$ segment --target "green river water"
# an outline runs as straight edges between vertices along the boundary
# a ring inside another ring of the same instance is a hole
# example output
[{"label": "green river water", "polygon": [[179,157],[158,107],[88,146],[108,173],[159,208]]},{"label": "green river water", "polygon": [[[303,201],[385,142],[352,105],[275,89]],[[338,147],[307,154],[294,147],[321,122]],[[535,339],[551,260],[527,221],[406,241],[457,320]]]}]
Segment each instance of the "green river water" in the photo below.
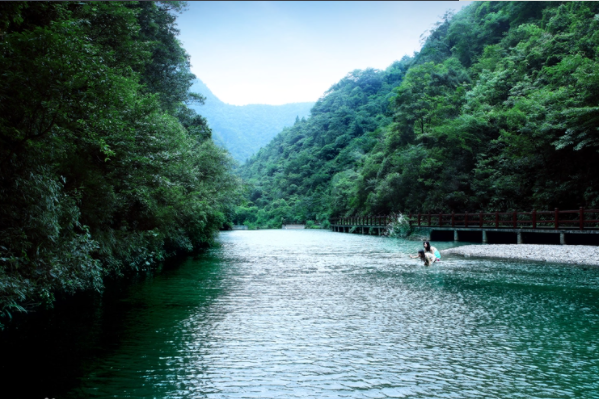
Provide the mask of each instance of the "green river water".
[{"label": "green river water", "polygon": [[[420,242],[311,230],[224,231],[219,237],[220,246],[197,258],[184,260],[179,265],[145,276],[131,284],[113,284],[103,296],[82,295],[58,305],[54,310],[29,316],[1,335],[2,364],[0,382],[6,398],[459,398],[599,398],[599,268],[453,257],[428,268],[406,256],[420,248]],[[434,243],[441,250],[455,243]]]}]

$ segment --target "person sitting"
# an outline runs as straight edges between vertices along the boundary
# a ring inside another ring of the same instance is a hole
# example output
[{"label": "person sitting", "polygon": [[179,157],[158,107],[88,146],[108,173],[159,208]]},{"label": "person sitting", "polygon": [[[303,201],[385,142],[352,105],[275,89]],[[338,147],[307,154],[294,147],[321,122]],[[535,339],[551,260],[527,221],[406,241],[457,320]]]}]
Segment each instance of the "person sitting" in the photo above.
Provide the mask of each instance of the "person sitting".
[{"label": "person sitting", "polygon": [[441,257],[440,252],[433,246],[431,246],[429,241],[425,241],[423,244],[425,252],[430,253],[434,255],[437,261],[440,261]]},{"label": "person sitting", "polygon": [[[433,255],[434,256],[436,261],[440,261],[441,257],[440,253],[436,247],[430,245],[430,242],[426,241],[423,244],[424,249],[425,253],[429,253]],[[411,258],[418,258],[419,256],[420,255],[416,255],[414,256],[410,255]]]},{"label": "person sitting", "polygon": [[418,257],[423,261],[425,266],[431,266],[436,260],[436,258],[432,253],[426,252],[423,250],[419,250],[418,253]]}]

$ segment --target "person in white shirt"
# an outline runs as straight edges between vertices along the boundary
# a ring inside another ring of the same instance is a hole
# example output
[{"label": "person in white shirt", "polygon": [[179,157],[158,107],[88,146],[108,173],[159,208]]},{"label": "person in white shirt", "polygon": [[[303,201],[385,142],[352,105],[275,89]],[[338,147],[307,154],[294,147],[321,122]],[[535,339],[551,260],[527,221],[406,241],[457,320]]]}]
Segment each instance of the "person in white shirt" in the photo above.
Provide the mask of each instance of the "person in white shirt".
[{"label": "person in white shirt", "polygon": [[438,259],[432,253],[426,252],[423,250],[419,250],[418,253],[418,257],[423,261],[425,266],[430,266]]}]

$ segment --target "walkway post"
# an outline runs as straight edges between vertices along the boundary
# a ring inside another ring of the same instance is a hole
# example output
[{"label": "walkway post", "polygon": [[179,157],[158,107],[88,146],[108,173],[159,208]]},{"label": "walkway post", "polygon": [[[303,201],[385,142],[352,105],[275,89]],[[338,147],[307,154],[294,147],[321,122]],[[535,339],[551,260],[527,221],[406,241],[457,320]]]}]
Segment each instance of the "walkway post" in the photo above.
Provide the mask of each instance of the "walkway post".
[{"label": "walkway post", "polygon": [[558,208],[555,208],[554,215],[554,228],[557,229],[559,228],[559,213]]},{"label": "walkway post", "polygon": [[483,214],[481,210],[479,213],[479,227],[483,228]]},{"label": "walkway post", "polygon": [[467,229],[468,225],[468,213],[469,212],[465,211],[465,226]]},{"label": "walkway post", "polygon": [[533,209],[532,214],[532,228],[535,229],[536,229],[536,215],[537,217],[536,213],[537,213],[536,209]]},{"label": "walkway post", "polygon": [[517,228],[517,211],[514,211],[513,214],[513,227],[514,229]]},{"label": "walkway post", "polygon": [[495,213],[495,228],[498,228],[499,226],[499,215],[497,211]]},{"label": "walkway post", "polygon": [[523,233],[519,232],[517,234],[517,244],[523,244],[522,234]]},{"label": "walkway post", "polygon": [[488,243],[487,232],[488,231],[483,230],[482,233],[482,240],[483,244],[487,244]]},{"label": "walkway post", "polygon": [[562,245],[566,245],[565,233],[560,233],[560,244]]},{"label": "walkway post", "polygon": [[454,230],[454,241],[457,241],[455,242],[459,241],[458,231],[456,230]]},{"label": "walkway post", "polygon": [[580,207],[579,212],[579,229],[582,230],[584,229],[584,208],[582,207]]}]

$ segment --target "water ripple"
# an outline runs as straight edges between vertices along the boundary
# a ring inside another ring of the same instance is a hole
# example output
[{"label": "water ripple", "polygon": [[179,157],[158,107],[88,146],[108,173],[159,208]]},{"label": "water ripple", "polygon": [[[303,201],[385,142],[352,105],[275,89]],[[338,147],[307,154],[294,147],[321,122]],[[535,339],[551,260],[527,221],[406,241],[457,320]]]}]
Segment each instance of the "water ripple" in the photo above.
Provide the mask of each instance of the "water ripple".
[{"label": "water ripple", "polygon": [[[598,325],[599,321],[599,269],[531,263],[450,258],[428,269],[406,256],[419,248],[415,242],[318,231],[273,231],[229,232],[220,235],[221,246],[201,260],[190,260],[175,272],[142,285],[128,300],[144,304],[127,314],[128,327],[116,351],[90,361],[79,386],[70,392],[70,397],[270,398],[499,398],[599,397]],[[454,244],[441,243],[437,247],[444,248]]]}]

